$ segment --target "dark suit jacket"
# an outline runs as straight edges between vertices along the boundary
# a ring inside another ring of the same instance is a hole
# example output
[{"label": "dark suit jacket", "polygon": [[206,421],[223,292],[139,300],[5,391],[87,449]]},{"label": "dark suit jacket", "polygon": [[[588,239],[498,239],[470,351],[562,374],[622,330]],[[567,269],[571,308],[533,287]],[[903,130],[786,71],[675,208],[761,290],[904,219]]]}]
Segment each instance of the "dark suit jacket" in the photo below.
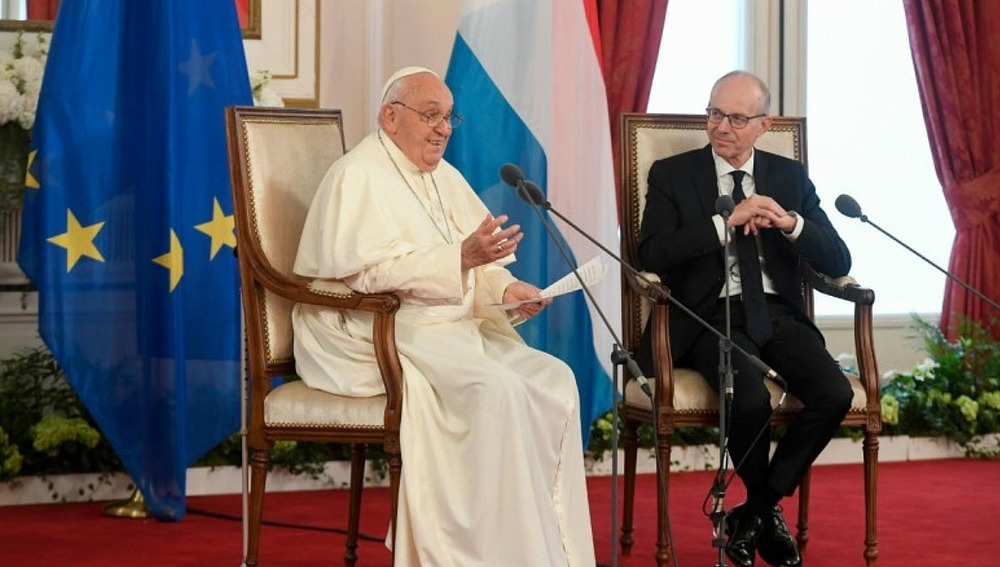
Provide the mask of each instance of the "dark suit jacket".
[{"label": "dark suit jacket", "polygon": [[[704,318],[708,318],[718,306],[718,299],[725,281],[724,252],[712,221],[719,192],[711,147],[705,147],[654,162],[649,172],[647,197],[640,231],[638,258],[641,268],[658,274],[677,299]],[[850,252],[822,209],[814,187],[800,162],[756,149],[753,175],[757,193],[771,197],[785,209],[799,214],[804,220],[803,231],[793,244],[776,229],[761,231],[761,242],[767,270],[779,295],[796,308],[804,320],[808,321],[801,295],[800,258],[817,270],[833,278],[847,275],[851,265]],[[672,353],[675,359],[682,357],[703,329],[696,321],[679,309],[670,309],[670,330]],[[647,327],[637,358],[646,371],[652,372]]]}]

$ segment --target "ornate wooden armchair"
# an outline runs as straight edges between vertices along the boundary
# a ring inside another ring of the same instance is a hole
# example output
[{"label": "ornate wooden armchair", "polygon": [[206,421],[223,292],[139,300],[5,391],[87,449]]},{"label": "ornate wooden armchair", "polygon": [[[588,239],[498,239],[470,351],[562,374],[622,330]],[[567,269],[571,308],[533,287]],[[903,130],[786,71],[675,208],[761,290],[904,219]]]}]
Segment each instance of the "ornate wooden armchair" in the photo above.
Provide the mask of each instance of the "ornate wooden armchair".
[{"label": "ornate wooden armchair", "polygon": [[[719,425],[718,397],[703,376],[691,370],[673,368],[667,322],[671,306],[666,299],[659,299],[623,271],[623,341],[627,350],[635,351],[647,320],[651,324],[655,366],[654,397],[658,421],[658,457],[666,488],[657,501],[657,566],[668,566],[671,558],[667,519],[669,495],[671,435],[677,427],[715,428]],[[813,314],[813,289],[854,303],[855,344],[858,375],[844,375],[851,383],[855,397],[843,424],[863,429],[864,489],[866,511],[864,556],[869,567],[877,563],[876,508],[878,436],[881,429],[879,381],[872,341],[872,308],[874,293],[855,284],[849,277],[834,282],[803,264],[802,292],[811,318]],[[648,172],[653,162],[659,159],[703,146],[708,143],[705,116],[699,115],[624,114],[620,123],[622,138],[621,172],[622,258],[636,266],[638,235],[646,197]],[[622,534],[620,540],[623,555],[629,555],[633,546],[633,508],[637,451],[637,431],[641,424],[653,423],[654,405],[632,380],[626,384],[622,406],[625,479]],[[775,117],[771,130],[758,141],[759,148],[806,162],[805,118]],[[811,476],[807,471],[800,485],[796,540],[804,552],[809,539],[808,509]],[[792,421],[801,407],[800,402],[790,395],[776,412],[773,423],[786,424]],[[780,394],[777,388],[768,380],[775,405]]]},{"label": "ornate wooden armchair", "polygon": [[[395,347],[394,324],[399,301],[393,294],[357,294],[339,282],[313,281],[293,274],[292,269],[307,210],[319,183],[331,164],[345,152],[340,110],[316,110],[233,107],[227,109],[227,130],[243,307],[246,320],[248,372],[247,438],[251,456],[248,545],[244,565],[257,566],[261,523],[270,450],[276,440],[288,440],[348,443],[352,446],[351,487],[345,565],[355,565],[366,443],[383,444],[388,455],[392,519],[396,512],[401,464],[399,438],[402,392],[402,371]],[[274,378],[294,376],[291,309],[298,302],[373,312],[373,344],[387,394],[372,398],[343,397],[308,388],[298,379],[273,387]]]}]

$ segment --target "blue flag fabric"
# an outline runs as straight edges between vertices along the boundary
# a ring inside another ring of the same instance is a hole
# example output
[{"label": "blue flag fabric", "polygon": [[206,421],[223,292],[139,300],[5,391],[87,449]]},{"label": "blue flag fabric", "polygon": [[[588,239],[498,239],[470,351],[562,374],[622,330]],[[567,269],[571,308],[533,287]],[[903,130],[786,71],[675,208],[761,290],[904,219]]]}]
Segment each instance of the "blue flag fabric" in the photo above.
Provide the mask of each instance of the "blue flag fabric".
[{"label": "blue flag fabric", "polygon": [[[538,183],[555,209],[610,250],[618,249],[613,169],[606,93],[595,48],[596,10],[591,2],[558,0],[466,0],[445,79],[455,98],[455,110],[466,118],[451,138],[444,157],[463,173],[494,215],[507,214],[524,232],[512,269],[515,276],[544,288],[571,270],[536,213],[500,180],[498,171],[505,162],[517,164],[528,179]],[[612,407],[614,386],[610,378],[613,337],[601,320],[601,314],[582,292],[556,298],[541,314],[517,328],[528,343],[567,362],[576,375],[580,397],[583,440],[587,445],[592,422]],[[601,283],[590,290],[610,326],[619,334],[621,294],[616,265],[611,265]],[[608,264],[602,252],[584,237],[543,213],[573,264],[582,264],[599,255]]]},{"label": "blue flag fabric", "polygon": [[142,493],[151,512],[160,519],[180,520],[185,514],[186,467],[240,427],[240,315],[234,227],[225,138],[224,106],[253,103],[234,2],[193,0],[150,1],[104,0],[97,2],[65,2],[60,6],[42,87],[30,153],[19,264],[39,290],[40,334]]}]

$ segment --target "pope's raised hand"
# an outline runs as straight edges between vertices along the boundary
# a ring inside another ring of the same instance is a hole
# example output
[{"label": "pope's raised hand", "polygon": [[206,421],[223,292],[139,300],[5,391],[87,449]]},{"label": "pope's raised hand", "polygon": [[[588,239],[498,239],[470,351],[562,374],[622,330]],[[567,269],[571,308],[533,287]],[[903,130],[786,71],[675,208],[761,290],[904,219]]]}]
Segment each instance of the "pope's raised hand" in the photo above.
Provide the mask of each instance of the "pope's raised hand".
[{"label": "pope's raised hand", "polygon": [[463,271],[492,262],[515,252],[519,243],[524,236],[520,231],[520,225],[515,224],[505,228],[500,228],[509,218],[504,214],[496,218],[488,213],[477,229],[462,242],[461,251],[461,264]]}]

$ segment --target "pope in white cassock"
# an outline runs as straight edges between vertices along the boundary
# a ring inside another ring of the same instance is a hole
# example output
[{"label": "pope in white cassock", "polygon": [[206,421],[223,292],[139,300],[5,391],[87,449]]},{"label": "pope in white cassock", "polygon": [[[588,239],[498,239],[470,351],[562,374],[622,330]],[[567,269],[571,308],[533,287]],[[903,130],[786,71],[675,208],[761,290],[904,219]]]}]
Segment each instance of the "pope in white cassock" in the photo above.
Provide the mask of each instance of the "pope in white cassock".
[{"label": "pope in white cassock", "polygon": [[[510,321],[533,317],[546,305],[535,286],[516,280],[506,268],[523,236],[518,225],[503,227],[507,216],[493,217],[459,172],[441,158],[458,117],[452,114],[453,98],[445,83],[429,69],[410,67],[393,74],[383,90],[378,128],[329,169],[309,210],[295,265],[297,274],[314,278],[337,278],[359,292],[395,291],[403,301],[396,320],[396,339],[404,374],[404,400],[401,429],[402,473],[396,531],[396,566],[594,567],[595,562],[582,451],[578,394],[573,373],[561,360],[523,344]],[[371,316],[301,305],[294,310],[295,355],[300,375],[308,386],[343,395],[371,396],[383,393],[371,343]],[[538,298],[506,313],[494,304]]]}]

